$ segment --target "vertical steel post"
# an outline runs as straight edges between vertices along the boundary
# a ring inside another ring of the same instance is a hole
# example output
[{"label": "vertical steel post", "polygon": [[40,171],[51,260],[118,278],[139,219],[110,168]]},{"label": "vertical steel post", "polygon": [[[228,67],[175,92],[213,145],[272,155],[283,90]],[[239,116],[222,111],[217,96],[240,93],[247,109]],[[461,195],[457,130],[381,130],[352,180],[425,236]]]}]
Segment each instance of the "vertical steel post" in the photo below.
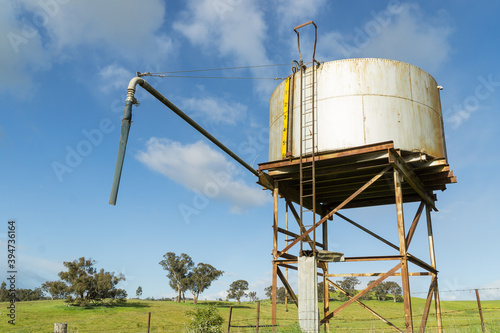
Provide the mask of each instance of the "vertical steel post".
[{"label": "vertical steel post", "polygon": [[[285,311],[288,312],[288,289],[285,293]],[[286,204],[286,214],[285,212],[286,229],[288,232],[288,204]],[[287,282],[288,280],[288,267],[286,267],[285,270],[285,276]],[[285,244],[288,245],[289,241],[289,237],[290,236],[286,235],[286,239]],[[289,251],[285,252],[288,253],[288,252]]]},{"label": "vertical steel post", "polygon": [[151,316],[151,312],[148,312],[148,318],[147,333],[151,332],[150,331],[150,324]]},{"label": "vertical steel post", "polygon": [[481,323],[482,332],[485,332],[485,328],[483,316],[482,311],[480,299],[478,289],[475,289],[476,296],[477,300],[478,307]]},{"label": "vertical steel post", "polygon": [[[434,245],[432,224],[431,217],[431,206],[428,204],[426,204],[426,215],[428,234],[429,249],[430,255],[431,266],[435,269],[437,269],[435,254],[435,249]],[[440,301],[438,282],[437,274],[433,274],[433,278],[435,279],[434,296],[435,300],[436,316],[438,329],[438,333],[442,333],[442,321]]]},{"label": "vertical steel post", "polygon": [[413,332],[413,325],[412,312],[410,288],[408,265],[408,260],[406,246],[406,241],[403,208],[403,198],[401,181],[401,177],[398,171],[394,168],[394,180],[395,198],[397,213],[397,218],[399,242],[399,246],[401,258],[401,268],[402,284],[404,303],[405,320],[406,332],[410,333]]},{"label": "vertical steel post", "polygon": [[[329,268],[329,262],[323,262],[323,283],[324,291],[323,289],[324,297],[324,316],[329,312],[329,284],[328,280]],[[322,225],[322,235],[323,249],[328,251],[328,221],[325,221]],[[330,332],[330,325],[329,320],[325,324],[325,332]]]},{"label": "vertical steel post", "polygon": [[[328,266],[328,262],[324,262],[322,263],[323,269],[323,290],[324,312],[323,316],[325,316],[330,311],[329,304],[329,290],[328,273],[329,275]],[[329,319],[324,325],[324,329],[325,333],[330,331]]]},{"label": "vertical steel post", "polygon": [[278,252],[277,248],[278,236],[278,214],[279,194],[279,190],[278,183],[276,180],[274,183],[273,198],[274,196],[274,211],[273,234],[273,261],[272,284],[272,325],[276,325],[277,321],[277,269],[278,269],[276,260],[278,259]]}]

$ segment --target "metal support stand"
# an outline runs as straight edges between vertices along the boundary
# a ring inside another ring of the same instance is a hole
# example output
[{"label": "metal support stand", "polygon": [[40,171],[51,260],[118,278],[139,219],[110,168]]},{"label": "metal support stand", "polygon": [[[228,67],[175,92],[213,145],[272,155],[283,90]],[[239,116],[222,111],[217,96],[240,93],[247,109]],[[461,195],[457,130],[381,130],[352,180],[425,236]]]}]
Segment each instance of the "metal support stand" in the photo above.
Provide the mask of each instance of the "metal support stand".
[{"label": "metal support stand", "polygon": [[[278,277],[285,287],[290,298],[299,307],[303,293],[299,293],[299,300],[279,267],[283,267],[289,270],[299,270],[298,263],[302,255],[316,256],[318,266],[322,270],[317,275],[322,277],[324,283],[323,296],[323,313],[320,323],[327,332],[331,320],[352,303],[357,303],[393,329],[400,332],[414,332],[414,325],[409,276],[431,276],[430,287],[419,328],[419,332],[424,332],[427,324],[427,319],[434,299],[438,332],[442,333],[442,324],[431,216],[431,210],[436,210],[434,203],[436,199],[432,191],[438,189],[443,189],[445,184],[457,182],[444,159],[425,162],[414,163],[415,157],[411,154],[401,155],[400,151],[395,150],[392,141],[338,152],[317,154],[318,177],[317,206],[318,221],[312,226],[304,226],[295,207],[301,200],[299,179],[300,161],[298,157],[293,159],[260,164],[261,179],[260,183],[273,184],[274,206],[273,239],[273,277],[272,322],[274,326],[277,322],[276,291]],[[328,251],[328,220],[335,218],[348,223],[395,250],[395,255],[351,257]],[[400,276],[403,290],[404,312],[404,327],[400,328],[366,305],[360,299],[390,276]],[[379,204],[394,204],[396,209],[398,242],[394,243],[339,213],[340,209],[373,206]],[[336,274],[332,273],[333,267],[341,261],[349,262],[384,261],[397,261],[395,266],[387,272]],[[409,252],[413,237],[425,208],[430,259],[430,264],[414,256]],[[353,297],[330,278],[343,276],[375,276],[379,278]],[[280,197],[284,198],[287,208],[297,223],[296,232],[278,227],[278,206]],[[348,296],[349,300],[335,309],[330,309],[329,290],[330,284]],[[404,204],[409,202],[420,202],[411,225],[406,229],[403,211]],[[321,235],[322,242],[311,240],[314,230]],[[424,270],[419,272],[410,272],[409,264]],[[279,238],[280,234],[286,235],[288,240],[282,245]],[[312,201],[302,200],[305,208],[312,207]],[[302,242],[309,245],[309,249],[299,249]]]}]

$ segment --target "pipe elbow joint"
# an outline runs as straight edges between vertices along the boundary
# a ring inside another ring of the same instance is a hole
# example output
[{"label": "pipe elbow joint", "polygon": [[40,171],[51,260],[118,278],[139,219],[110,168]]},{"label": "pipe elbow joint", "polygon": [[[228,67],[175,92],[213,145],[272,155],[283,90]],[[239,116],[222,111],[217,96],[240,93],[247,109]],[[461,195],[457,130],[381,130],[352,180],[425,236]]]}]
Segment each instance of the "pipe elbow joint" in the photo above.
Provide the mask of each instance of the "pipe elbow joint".
[{"label": "pipe elbow joint", "polygon": [[136,100],[134,96],[136,89],[137,84],[141,85],[145,82],[144,79],[143,79],[139,77],[133,77],[129,83],[127,90],[127,97],[126,102],[130,101],[135,104],[136,102]]}]

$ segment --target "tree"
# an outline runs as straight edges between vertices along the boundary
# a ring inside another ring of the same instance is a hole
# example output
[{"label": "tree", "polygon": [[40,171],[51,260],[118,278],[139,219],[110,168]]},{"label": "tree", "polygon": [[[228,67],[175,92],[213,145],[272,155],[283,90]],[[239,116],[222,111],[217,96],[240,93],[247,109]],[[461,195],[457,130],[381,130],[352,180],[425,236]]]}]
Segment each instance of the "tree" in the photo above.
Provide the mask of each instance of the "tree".
[{"label": "tree", "polygon": [[141,294],[142,296],[143,291],[141,286],[139,286],[136,291],[136,294],[137,298],[140,298]]},{"label": "tree", "polygon": [[166,258],[158,263],[163,267],[164,270],[168,271],[167,277],[170,279],[169,284],[172,289],[177,290],[178,295],[177,298],[177,302],[180,303],[181,297],[190,284],[188,282],[189,278],[188,274],[194,265],[194,264],[190,256],[184,253],[177,257],[174,252],[168,252],[162,257]]},{"label": "tree", "polygon": [[[323,299],[324,289],[324,283],[322,280],[319,284],[318,282],[318,297],[321,299]],[[328,286],[329,292],[335,292],[335,288],[333,286],[330,285]]]},{"label": "tree", "polygon": [[68,293],[68,288],[67,284],[62,281],[47,281],[41,285],[42,290],[47,293],[51,294],[51,299],[65,299]]},{"label": "tree", "polygon": [[44,299],[44,295],[42,289],[38,287],[34,289],[21,289],[19,288],[12,292],[11,290],[6,288],[7,284],[3,281],[0,285],[0,302],[19,301],[31,301]]},{"label": "tree", "polygon": [[[351,296],[355,296],[357,293],[356,286],[360,284],[361,282],[355,277],[346,277],[342,280],[338,281],[336,281],[339,286],[346,292]],[[344,296],[341,298],[346,299],[349,297],[344,295]]]},{"label": "tree", "polygon": [[218,279],[224,272],[216,269],[216,268],[208,264],[203,263],[199,263],[188,275],[187,285],[189,289],[193,295],[195,306],[197,302],[199,294],[209,288],[212,282]]},{"label": "tree", "polygon": [[[278,288],[277,289],[277,303],[283,303],[285,302],[285,298],[287,294],[286,291],[286,290],[283,286]],[[270,286],[264,289],[265,293],[266,296],[270,299],[272,299],[272,286]]]},{"label": "tree", "polygon": [[[372,289],[374,296],[376,296],[378,301],[385,301],[388,293],[386,282],[382,282],[373,288]],[[372,280],[368,282],[368,286],[369,285],[375,282],[377,280]]]},{"label": "tree", "polygon": [[257,293],[254,291],[252,291],[248,293],[248,297],[250,298],[252,302],[256,302],[254,301],[258,300]]},{"label": "tree", "polygon": [[18,301],[29,301],[40,300],[44,298],[43,292],[41,288],[37,288],[33,289],[16,289],[15,292],[15,300]]},{"label": "tree", "polygon": [[242,297],[246,296],[246,295],[245,291],[248,290],[248,282],[244,280],[239,280],[232,282],[228,291],[228,298],[231,299],[236,299],[240,304],[241,302],[240,301]]},{"label": "tree", "polygon": [[5,302],[9,301],[9,292],[7,288],[5,287],[7,286],[5,282],[3,281],[0,286],[0,302]]},{"label": "tree", "polygon": [[394,302],[397,302],[398,299],[402,293],[402,289],[401,288],[397,283],[392,281],[387,281],[389,282],[386,282],[388,293],[390,293],[393,297]]},{"label": "tree", "polygon": [[58,274],[62,281],[67,282],[67,291],[68,295],[66,299],[68,303],[82,306],[86,306],[90,304],[97,305],[103,304],[105,299],[110,299],[109,303],[121,303],[126,301],[126,294],[125,290],[116,288],[117,283],[126,279],[123,275],[115,276],[115,272],[107,272],[102,269],[98,272],[94,267],[95,261],[90,259],[86,260],[84,256],[72,262],[62,262],[69,271],[63,271]]}]

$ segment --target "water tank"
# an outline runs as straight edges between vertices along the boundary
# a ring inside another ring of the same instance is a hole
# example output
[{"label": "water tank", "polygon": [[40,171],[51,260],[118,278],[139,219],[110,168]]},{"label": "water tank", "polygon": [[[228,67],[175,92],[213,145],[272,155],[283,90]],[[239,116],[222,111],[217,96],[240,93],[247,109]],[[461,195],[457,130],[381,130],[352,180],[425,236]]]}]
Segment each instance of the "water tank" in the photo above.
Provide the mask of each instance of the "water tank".
[{"label": "water tank", "polygon": [[[318,153],[345,149],[388,141],[394,141],[395,148],[411,152],[421,152],[435,158],[446,158],[446,152],[439,89],[435,79],[425,71],[415,66],[397,61],[383,59],[362,58],[326,62],[316,67],[315,92],[315,139]],[[270,103],[270,128],[269,161],[284,159],[284,145],[287,145],[291,157],[298,157],[300,153],[300,111],[301,75],[300,71],[291,75],[288,80],[283,81],[273,92]],[[305,94],[303,108],[310,108],[310,88],[302,88]],[[311,66],[305,71],[304,78],[310,76]],[[290,119],[284,126],[284,112]],[[307,152],[307,142],[303,141],[303,150]]]}]

